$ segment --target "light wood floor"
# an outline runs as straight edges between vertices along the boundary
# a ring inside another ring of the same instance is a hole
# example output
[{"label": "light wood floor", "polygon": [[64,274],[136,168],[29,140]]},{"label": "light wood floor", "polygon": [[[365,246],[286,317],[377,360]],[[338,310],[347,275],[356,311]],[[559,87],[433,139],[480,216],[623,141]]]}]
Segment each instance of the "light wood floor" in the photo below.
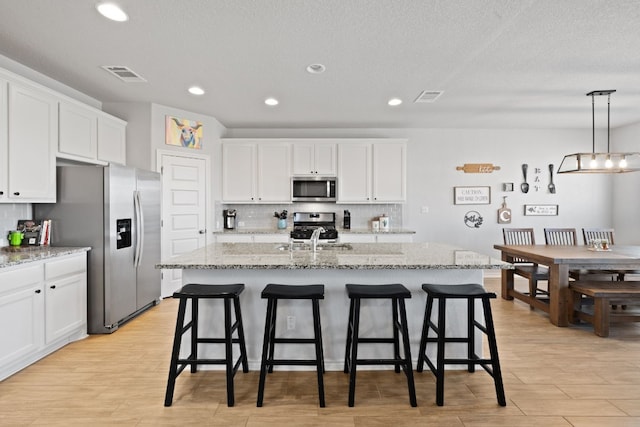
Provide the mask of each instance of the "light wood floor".
[{"label": "light wood floor", "polygon": [[[497,406],[492,380],[482,369],[474,373],[447,371],[445,385],[445,407],[435,406],[435,384],[430,372],[416,373],[418,408],[409,407],[405,378],[390,371],[359,371],[355,408],[347,407],[348,376],[340,372],[326,372],[327,408],[318,408],[315,372],[275,372],[268,377],[264,407],[256,408],[257,372],[236,375],[236,407],[227,408],[223,373],[211,371],[185,372],[178,378],[173,407],[163,407],[169,357],[177,303],[167,300],[125,325],[113,335],[98,335],[70,345],[0,383],[0,425],[94,426],[109,425],[132,426],[157,425],[262,426],[576,426],[640,426],[640,323],[612,326],[609,338],[597,338],[588,325],[558,328],[551,325],[546,315],[523,304],[498,298],[493,304],[507,400],[507,407]],[[499,292],[498,279],[487,279],[487,288]]]}]

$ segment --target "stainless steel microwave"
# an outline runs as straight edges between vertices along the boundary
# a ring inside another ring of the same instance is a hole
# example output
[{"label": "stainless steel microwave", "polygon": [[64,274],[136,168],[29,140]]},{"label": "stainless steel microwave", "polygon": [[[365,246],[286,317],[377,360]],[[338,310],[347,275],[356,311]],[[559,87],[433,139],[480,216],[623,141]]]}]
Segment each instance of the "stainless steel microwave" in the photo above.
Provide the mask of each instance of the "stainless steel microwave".
[{"label": "stainless steel microwave", "polygon": [[297,202],[336,202],[336,177],[308,176],[299,176],[297,177],[292,177],[292,201]]}]

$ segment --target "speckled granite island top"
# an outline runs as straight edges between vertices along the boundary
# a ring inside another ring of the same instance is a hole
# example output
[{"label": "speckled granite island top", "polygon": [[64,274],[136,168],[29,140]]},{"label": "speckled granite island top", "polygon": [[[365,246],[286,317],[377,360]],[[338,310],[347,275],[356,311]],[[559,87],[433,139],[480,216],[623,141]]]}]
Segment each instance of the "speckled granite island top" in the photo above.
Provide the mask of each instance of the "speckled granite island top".
[{"label": "speckled granite island top", "polygon": [[376,243],[372,244],[360,243],[330,245],[323,245],[315,254],[307,247],[295,247],[291,251],[288,244],[268,243],[217,243],[171,259],[156,265],[157,268],[176,269],[512,269],[513,265],[485,255],[444,244],[430,243]]},{"label": "speckled granite island top", "polygon": [[38,246],[34,247],[21,247],[17,248],[7,247],[3,247],[0,251],[0,269],[4,268],[36,261],[44,260],[56,257],[89,251],[91,247],[63,247]]}]

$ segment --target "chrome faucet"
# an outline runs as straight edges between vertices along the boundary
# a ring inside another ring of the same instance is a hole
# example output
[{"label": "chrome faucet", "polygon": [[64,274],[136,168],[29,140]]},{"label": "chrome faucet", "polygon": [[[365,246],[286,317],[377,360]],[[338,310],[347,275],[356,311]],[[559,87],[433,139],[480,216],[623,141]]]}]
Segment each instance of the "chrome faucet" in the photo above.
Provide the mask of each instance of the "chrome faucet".
[{"label": "chrome faucet", "polygon": [[312,234],[311,237],[312,249],[314,253],[316,252],[317,248],[318,241],[320,234],[326,231],[323,227],[319,227],[315,229],[314,229]]}]

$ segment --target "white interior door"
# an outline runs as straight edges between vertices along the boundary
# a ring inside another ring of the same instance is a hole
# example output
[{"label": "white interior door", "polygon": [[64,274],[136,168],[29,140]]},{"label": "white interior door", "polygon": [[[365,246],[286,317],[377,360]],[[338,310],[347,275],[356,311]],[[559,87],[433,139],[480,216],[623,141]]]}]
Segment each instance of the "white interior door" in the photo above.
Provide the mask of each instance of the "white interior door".
[{"label": "white interior door", "polygon": [[[167,260],[175,256],[198,249],[206,244],[206,160],[201,158],[187,157],[163,154],[161,160],[163,202],[162,213],[162,261]],[[181,270],[163,270],[161,296],[166,297],[170,296],[181,287]]]}]

